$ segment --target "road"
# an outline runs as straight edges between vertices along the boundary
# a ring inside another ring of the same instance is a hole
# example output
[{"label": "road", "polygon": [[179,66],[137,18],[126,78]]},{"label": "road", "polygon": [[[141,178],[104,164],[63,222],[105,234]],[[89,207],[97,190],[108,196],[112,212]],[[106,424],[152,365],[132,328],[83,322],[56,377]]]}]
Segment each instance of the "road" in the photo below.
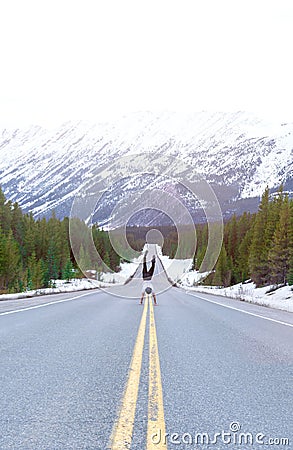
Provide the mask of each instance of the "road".
[{"label": "road", "polygon": [[[213,296],[186,292],[173,286],[166,290],[166,278],[158,263],[154,286],[158,293],[159,306],[153,307],[149,298],[145,300],[144,306],[139,305],[140,281],[137,277],[126,286],[113,288],[110,293],[100,290],[32,299],[0,302],[0,362],[1,384],[0,409],[0,449],[52,450],[79,449],[169,449],[210,448],[219,449],[292,448],[293,322],[292,314]],[[289,438],[290,444],[269,445],[269,439],[282,439]],[[195,438],[200,441],[210,439],[209,445],[196,445]],[[165,444],[159,435],[168,433]],[[238,443],[239,439],[248,439],[248,444]]]}]

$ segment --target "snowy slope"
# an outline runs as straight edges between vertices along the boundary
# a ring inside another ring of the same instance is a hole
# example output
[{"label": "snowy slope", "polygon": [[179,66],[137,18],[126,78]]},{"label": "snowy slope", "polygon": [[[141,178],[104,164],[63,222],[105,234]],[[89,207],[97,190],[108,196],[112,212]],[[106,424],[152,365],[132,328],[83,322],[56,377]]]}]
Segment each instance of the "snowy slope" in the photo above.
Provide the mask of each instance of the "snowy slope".
[{"label": "snowy slope", "polygon": [[[92,179],[97,169],[110,161],[129,155],[151,153],[154,158],[164,155],[176,157],[190,165],[212,185],[220,201],[224,214],[229,214],[240,209],[255,209],[258,199],[267,184],[274,189],[283,182],[288,190],[293,190],[292,178],[293,168],[293,124],[268,124],[244,112],[230,113],[210,113],[204,112],[191,114],[165,113],[158,115],[146,112],[129,115],[110,123],[68,122],[53,130],[48,130],[35,126],[25,129],[9,130],[4,128],[0,133],[0,183],[7,197],[13,201],[18,201],[25,211],[33,211],[36,216],[49,215],[53,208],[59,216],[69,215],[72,200],[84,182]],[[101,223],[107,223],[117,198],[125,200],[138,189],[146,188],[154,183],[153,179],[138,176],[122,180],[107,193],[99,206],[99,219]],[[187,193],[181,193],[187,202]]]}]

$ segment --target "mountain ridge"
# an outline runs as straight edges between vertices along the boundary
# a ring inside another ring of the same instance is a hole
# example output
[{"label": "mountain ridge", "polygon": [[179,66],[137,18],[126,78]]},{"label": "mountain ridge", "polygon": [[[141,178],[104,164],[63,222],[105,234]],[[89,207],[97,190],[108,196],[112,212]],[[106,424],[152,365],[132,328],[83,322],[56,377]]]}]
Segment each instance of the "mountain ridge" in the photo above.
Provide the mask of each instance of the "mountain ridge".
[{"label": "mountain ridge", "polygon": [[[98,123],[88,121],[66,122],[59,127],[50,130],[37,126],[14,130],[3,129],[0,136],[0,183],[7,198],[18,202],[24,211],[32,211],[36,217],[48,216],[54,208],[59,217],[69,215],[72,201],[80,190],[81,185],[90,180],[100,168],[123,157],[131,158],[135,155],[151,154],[154,159],[163,155],[178,159],[198,173],[213,187],[221,205],[224,217],[247,208],[252,211],[256,209],[259,198],[267,184],[274,192],[282,182],[288,191],[293,191],[293,123],[283,124],[269,124],[245,112],[227,113],[165,113],[160,115],[149,112],[130,114],[112,122]],[[114,204],[117,193],[114,186],[112,198],[110,192],[103,205],[98,205],[97,221],[103,225],[108,224],[113,220],[108,203]],[[143,183],[139,176],[136,180],[131,179],[121,183],[125,200]],[[137,187],[133,186],[135,180]]]}]

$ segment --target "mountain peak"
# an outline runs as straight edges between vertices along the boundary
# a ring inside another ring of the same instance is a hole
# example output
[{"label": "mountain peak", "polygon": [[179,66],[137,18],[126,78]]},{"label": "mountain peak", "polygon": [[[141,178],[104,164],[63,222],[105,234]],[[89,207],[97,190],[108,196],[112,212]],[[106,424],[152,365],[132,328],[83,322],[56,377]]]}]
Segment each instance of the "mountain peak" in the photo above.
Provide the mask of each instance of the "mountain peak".
[{"label": "mountain peak", "polygon": [[[7,197],[13,201],[17,201],[25,211],[32,211],[36,216],[49,215],[54,208],[59,216],[69,215],[72,200],[83,181],[90,180],[94,170],[110,162],[127,155],[151,153],[158,156],[163,155],[178,158],[187,163],[212,185],[219,198],[224,214],[240,211],[239,208],[255,209],[259,197],[267,185],[274,190],[283,182],[288,190],[292,190],[292,172],[293,124],[269,123],[258,118],[251,114],[240,111],[231,113],[219,112],[176,113],[172,112],[153,113],[148,111],[129,114],[115,120],[104,123],[97,123],[90,121],[69,121],[51,130],[36,126],[14,129],[2,129],[0,136],[0,182]],[[102,222],[108,222],[111,214],[105,206]],[[127,180],[123,187],[126,197],[134,188],[127,185]],[[255,198],[255,203],[249,200]]]}]

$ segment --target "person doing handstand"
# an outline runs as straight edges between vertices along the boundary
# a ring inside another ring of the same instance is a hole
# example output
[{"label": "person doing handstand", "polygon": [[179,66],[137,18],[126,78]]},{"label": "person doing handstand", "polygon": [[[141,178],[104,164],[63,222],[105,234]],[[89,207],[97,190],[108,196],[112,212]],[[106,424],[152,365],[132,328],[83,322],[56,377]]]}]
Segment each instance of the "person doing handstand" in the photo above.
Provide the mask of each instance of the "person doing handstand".
[{"label": "person doing handstand", "polygon": [[148,252],[146,251],[144,256],[143,263],[143,272],[142,270],[143,283],[142,296],[141,294],[140,304],[144,303],[143,302],[145,292],[149,293],[148,294],[152,293],[153,298],[154,300],[154,304],[157,305],[156,296],[153,289],[152,280],[153,275],[155,267],[155,255],[153,256],[151,266],[148,271],[147,267],[146,258]]}]

